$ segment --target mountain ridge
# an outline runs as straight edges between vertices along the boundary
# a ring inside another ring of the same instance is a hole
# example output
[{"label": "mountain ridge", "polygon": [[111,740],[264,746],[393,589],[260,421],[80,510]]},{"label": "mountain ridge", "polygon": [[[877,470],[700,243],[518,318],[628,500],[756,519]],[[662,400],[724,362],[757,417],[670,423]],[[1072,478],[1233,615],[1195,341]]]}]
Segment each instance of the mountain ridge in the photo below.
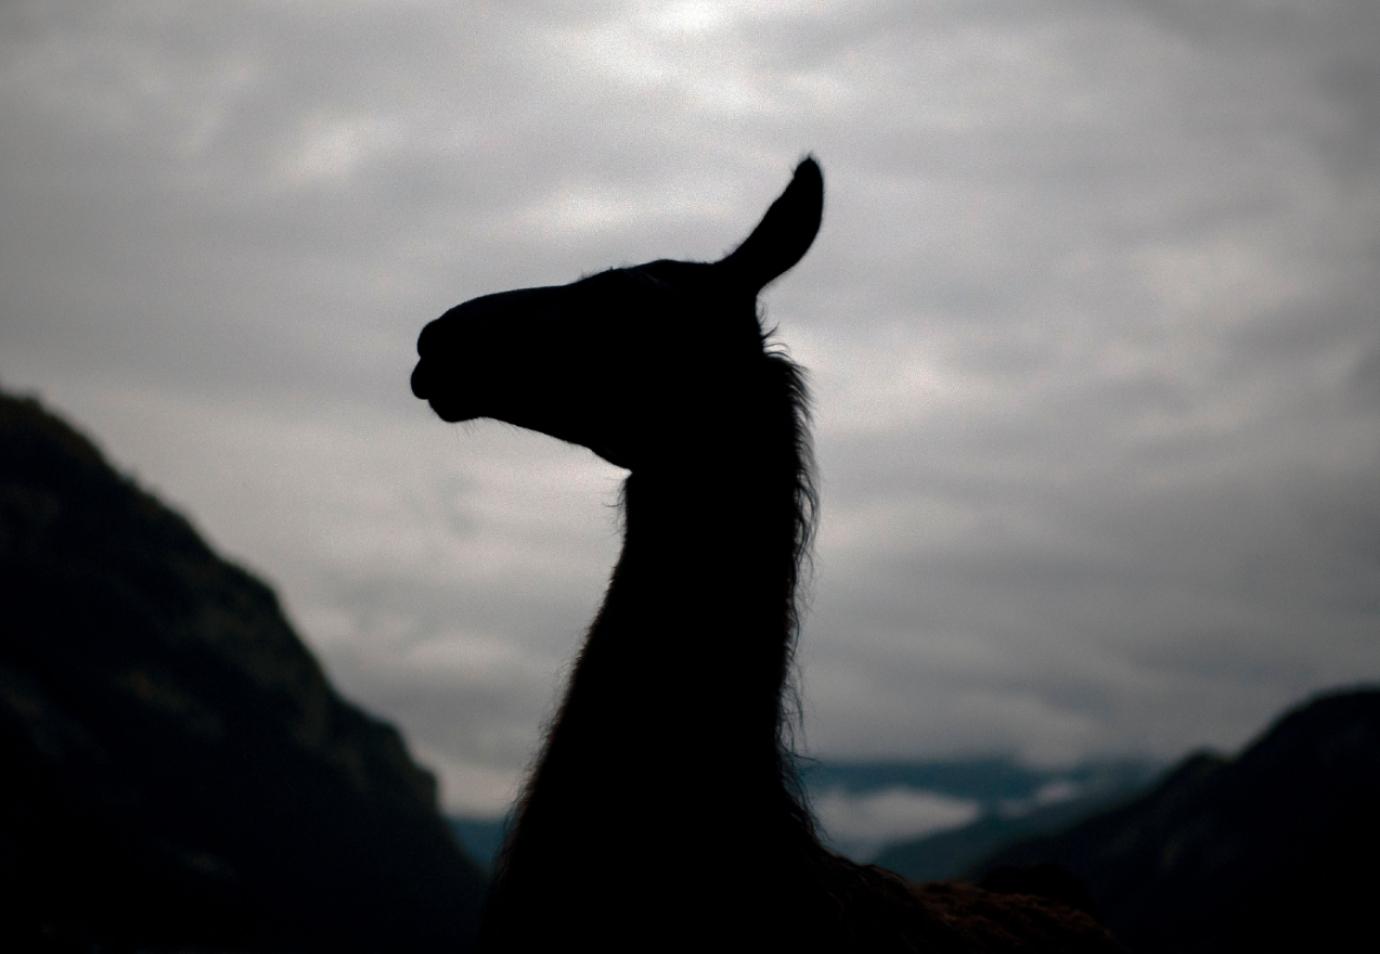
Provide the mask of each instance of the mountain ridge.
[{"label": "mountain ridge", "polygon": [[1135,951],[1189,951],[1345,948],[1370,932],[1370,908],[1380,881],[1375,872],[1380,830],[1380,687],[1363,684],[1322,693],[1285,712],[1233,758],[1202,751],[1185,758],[1140,796],[1060,832],[1008,846],[971,872],[978,881],[1012,881],[1023,870],[1063,868],[1082,884],[1097,915]]},{"label": "mountain ridge", "polygon": [[0,886],[14,902],[0,929],[20,949],[58,945],[186,949],[417,950],[464,946],[473,935],[484,878],[458,848],[437,810],[435,778],[413,761],[398,730],[342,698],[288,622],[272,589],[248,571],[219,557],[187,520],[111,467],[97,445],[34,400],[0,393],[0,578],[5,588],[4,640],[0,641],[0,760],[11,782],[0,796]]}]

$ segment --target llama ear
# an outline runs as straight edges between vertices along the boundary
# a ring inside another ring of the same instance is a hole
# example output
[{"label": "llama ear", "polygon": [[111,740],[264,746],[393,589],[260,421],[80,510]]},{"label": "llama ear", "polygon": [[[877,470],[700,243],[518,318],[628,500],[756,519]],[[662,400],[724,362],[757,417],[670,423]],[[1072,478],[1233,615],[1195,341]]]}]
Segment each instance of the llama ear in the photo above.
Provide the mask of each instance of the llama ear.
[{"label": "llama ear", "polygon": [[773,202],[756,228],[736,249],[721,260],[717,266],[734,285],[751,289],[754,294],[795,265],[812,245],[821,223],[823,198],[822,171],[813,156],[807,156],[796,168],[792,180],[781,195]]}]

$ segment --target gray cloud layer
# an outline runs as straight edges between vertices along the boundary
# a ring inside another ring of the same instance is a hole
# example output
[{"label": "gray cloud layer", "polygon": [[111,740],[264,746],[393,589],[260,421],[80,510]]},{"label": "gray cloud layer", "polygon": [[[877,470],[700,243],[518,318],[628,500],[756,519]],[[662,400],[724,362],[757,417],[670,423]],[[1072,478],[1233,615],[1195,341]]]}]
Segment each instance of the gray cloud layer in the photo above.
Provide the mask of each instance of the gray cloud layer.
[{"label": "gray cloud layer", "polygon": [[658,256],[713,257],[735,242],[807,148],[824,161],[829,191],[826,226],[812,255],[767,298],[769,317],[814,376],[825,509],[812,611],[801,656],[809,744],[825,754],[917,754],[999,748],[1043,760],[1122,750],[1169,755],[1202,742],[1233,743],[1310,688],[1380,675],[1376,645],[1380,587],[1380,278],[1380,8],[1371,3],[966,2],[723,6],[708,3],[525,5],[398,3],[224,5],[12,3],[0,10],[0,382],[36,389],[99,433],[115,456],[192,512],[220,545],[278,581],[301,627],[351,694],[397,719],[445,776],[452,805],[493,808],[510,792],[615,553],[617,472],[580,451],[488,424],[454,432],[429,419],[405,392],[413,339],[422,322],[467,296]]}]

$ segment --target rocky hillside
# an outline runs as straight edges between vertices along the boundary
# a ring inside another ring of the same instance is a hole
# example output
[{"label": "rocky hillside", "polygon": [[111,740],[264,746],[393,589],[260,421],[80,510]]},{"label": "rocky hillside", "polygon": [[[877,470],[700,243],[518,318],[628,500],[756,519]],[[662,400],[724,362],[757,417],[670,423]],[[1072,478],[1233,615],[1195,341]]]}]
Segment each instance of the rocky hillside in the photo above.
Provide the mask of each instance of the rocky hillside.
[{"label": "rocky hillside", "polygon": [[258,579],[219,558],[184,520],[111,468],[91,442],[31,401],[0,396],[0,815],[0,950],[457,950],[469,943],[483,882],[437,814],[434,778],[413,762],[396,730],[340,698],[286,620],[272,591]]},{"label": "rocky hillside", "polygon": [[1054,836],[1027,841],[998,854],[980,873],[988,883],[1011,885],[1028,876],[1040,878],[1058,866],[1077,878],[1102,921],[1135,952],[1181,952],[1349,950],[1373,933],[1373,911],[1380,880],[1380,689],[1362,688],[1324,695],[1288,713],[1235,759],[1204,753],[1188,758],[1145,795]]}]

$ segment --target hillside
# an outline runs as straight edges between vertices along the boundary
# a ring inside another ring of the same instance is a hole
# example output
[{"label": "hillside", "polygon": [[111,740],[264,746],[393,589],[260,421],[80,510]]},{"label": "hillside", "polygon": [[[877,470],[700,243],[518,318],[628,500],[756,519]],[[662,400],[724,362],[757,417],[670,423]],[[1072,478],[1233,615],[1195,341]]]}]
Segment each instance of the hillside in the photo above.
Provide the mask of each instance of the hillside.
[{"label": "hillside", "polygon": [[1134,951],[1344,950],[1371,933],[1373,904],[1380,882],[1376,866],[1380,841],[1380,688],[1360,688],[1321,696],[1288,713],[1234,759],[1204,753],[1186,759],[1143,796],[1059,834],[1024,842],[997,854],[978,873],[990,882],[1009,882],[1030,866],[1058,864],[1080,880],[1100,918]]},{"label": "hillside", "polygon": [[466,945],[473,932],[483,879],[457,846],[437,812],[434,778],[412,761],[397,731],[339,697],[285,618],[272,591],[257,578],[217,557],[188,522],[112,469],[92,443],[34,402],[0,394],[0,580],[4,608],[0,656],[0,817],[0,949],[279,950],[453,950]]}]

